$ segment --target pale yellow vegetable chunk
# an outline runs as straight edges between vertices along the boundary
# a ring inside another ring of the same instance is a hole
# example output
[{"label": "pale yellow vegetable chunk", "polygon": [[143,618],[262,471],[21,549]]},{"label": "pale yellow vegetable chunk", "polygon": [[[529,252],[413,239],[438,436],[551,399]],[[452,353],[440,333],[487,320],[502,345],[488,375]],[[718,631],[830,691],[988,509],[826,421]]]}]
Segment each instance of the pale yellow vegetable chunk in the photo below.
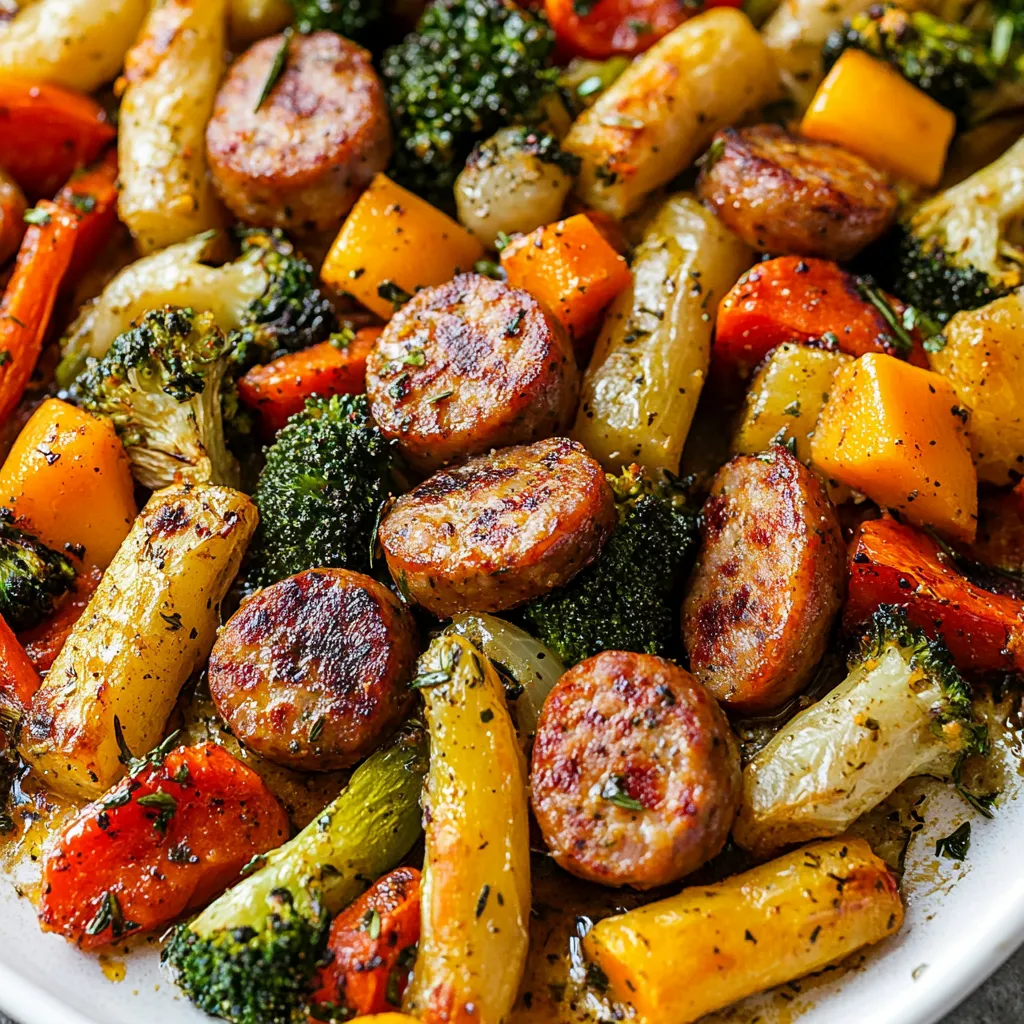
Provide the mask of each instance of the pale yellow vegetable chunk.
[{"label": "pale yellow vegetable chunk", "polygon": [[769,51],[747,17],[736,9],[719,7],[692,18],[662,38],[628,68],[572,126],[561,147],[580,156],[583,162],[576,191],[586,204],[620,219],[637,209],[648,193],[672,179],[702,153],[717,130],[733,124],[772,98],[778,89],[777,73]]},{"label": "pale yellow vegetable chunk", "polygon": [[222,224],[224,216],[208,178],[205,151],[205,132],[223,69],[226,40],[226,0],[166,0],[152,9],[137,41],[125,60],[125,89],[120,108],[118,143],[121,188],[117,212],[145,254]]},{"label": "pale yellow vegetable chunk", "polygon": [[583,382],[580,411],[572,434],[610,471],[620,472],[623,465],[636,462],[650,471],[678,471],[682,450],[708,370],[714,314],[720,299],[754,260],[752,251],[689,195],[677,195],[667,200],[647,228],[632,261],[633,283],[612,302]]},{"label": "pale yellow vegetable chunk", "polygon": [[168,718],[186,679],[208,657],[220,620],[220,604],[235,576],[258,519],[256,507],[246,495],[223,486],[171,487],[154,493],[125,539],[35,697],[21,736],[21,753],[46,779],[48,785],[64,795],[93,799],[108,789],[123,773],[115,727],[117,721],[128,746],[135,755],[147,754],[162,738]]},{"label": "pale yellow vegetable chunk", "polygon": [[749,995],[812,973],[860,948],[898,932],[904,915],[895,879],[862,839],[841,838],[810,845],[714,885],[689,887],[677,895],[599,922],[584,940],[585,955],[607,975],[612,996],[632,1005],[647,1024],[686,1024]]},{"label": "pale yellow vegetable chunk", "polygon": [[404,997],[403,1010],[429,1023],[460,1022],[467,1024],[499,1024],[508,1018],[522,978],[527,954],[530,905],[529,835],[525,764],[506,704],[503,686],[493,666],[468,640],[456,635],[441,635],[418,663],[430,736],[430,763],[424,800],[426,842],[422,889],[421,937],[412,981]]},{"label": "pale yellow vegetable chunk", "polygon": [[0,25],[0,74],[21,77],[59,85],[85,92],[92,92],[116,77],[149,7],[149,0],[40,0],[22,8],[12,22]]},{"label": "pale yellow vegetable chunk", "polygon": [[247,45],[257,40],[276,33],[289,24],[294,16],[294,10],[286,0],[228,0],[230,35],[234,43]]},{"label": "pale yellow vegetable chunk", "polygon": [[931,368],[946,377],[954,387],[960,402],[970,410],[967,427],[972,457],[980,480],[1000,485],[1015,482],[1024,471],[1024,296],[1019,290],[978,309],[957,313],[945,328],[946,346],[929,354]]},{"label": "pale yellow vegetable chunk", "polygon": [[[794,442],[796,457],[806,465],[811,466],[811,441],[818,415],[828,396],[834,375],[839,367],[850,360],[850,356],[794,343],[784,343],[773,352],[751,382],[740,421],[734,437],[732,449],[734,453],[757,454],[778,443]],[[850,488],[829,480],[825,474],[820,473],[834,504],[850,498]]]}]

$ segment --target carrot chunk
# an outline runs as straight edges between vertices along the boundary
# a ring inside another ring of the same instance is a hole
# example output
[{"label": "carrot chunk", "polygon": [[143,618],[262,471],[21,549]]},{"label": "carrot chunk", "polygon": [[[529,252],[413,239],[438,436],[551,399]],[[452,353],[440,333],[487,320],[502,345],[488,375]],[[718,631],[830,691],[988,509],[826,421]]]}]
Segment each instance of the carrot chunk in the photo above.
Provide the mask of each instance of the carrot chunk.
[{"label": "carrot chunk", "polygon": [[191,909],[205,904],[237,879],[243,867],[254,857],[282,845],[289,835],[287,814],[257,774],[215,743],[152,754],[146,764],[131,772],[99,800],[87,805],[68,823],[49,848],[44,860],[39,918],[44,930],[57,932],[87,950],[103,947],[132,933],[159,928]]},{"label": "carrot chunk", "polygon": [[302,410],[307,399],[315,395],[326,398],[334,395],[362,393],[365,389],[365,374],[367,358],[383,328],[371,327],[360,329],[347,347],[339,347],[329,340],[309,348],[282,356],[268,364],[252,368],[238,381],[238,394],[242,402],[259,413],[265,431],[271,435],[284,426],[289,417]]},{"label": "carrot chunk", "polygon": [[869,619],[880,604],[893,604],[905,607],[909,620],[933,636],[941,635],[960,669],[978,671],[1019,671],[1024,669],[1024,602],[985,590],[966,578],[943,554],[939,546],[924,533],[889,517],[862,523],[851,544],[849,593],[844,611],[844,625],[849,631]]},{"label": "carrot chunk", "polygon": [[5,620],[0,615],[0,710],[8,710],[19,716],[29,710],[33,696],[42,683],[26,652]]},{"label": "carrot chunk", "polygon": [[68,278],[74,282],[89,268],[112,238],[117,227],[117,183],[118,167],[116,150],[111,148],[99,162],[72,175],[56,197],[55,202],[75,216],[78,227],[72,259],[68,271]]}]

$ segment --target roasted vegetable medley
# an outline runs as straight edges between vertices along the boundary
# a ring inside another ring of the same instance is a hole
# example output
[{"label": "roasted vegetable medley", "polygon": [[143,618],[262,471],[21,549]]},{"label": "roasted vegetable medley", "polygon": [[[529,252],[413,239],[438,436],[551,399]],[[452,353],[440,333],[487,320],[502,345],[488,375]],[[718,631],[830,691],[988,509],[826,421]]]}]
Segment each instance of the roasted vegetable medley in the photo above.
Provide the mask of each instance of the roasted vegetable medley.
[{"label": "roasted vegetable medley", "polygon": [[175,990],[208,1015],[240,1024],[690,1022],[888,943],[904,924],[906,847],[879,834],[901,793],[925,776],[959,803],[959,824],[934,855],[962,861],[1004,799],[991,784],[993,706],[1024,674],[1024,14],[1006,0],[787,0],[43,0],[0,0],[0,871],[28,875],[40,926],[91,955],[148,935]]}]

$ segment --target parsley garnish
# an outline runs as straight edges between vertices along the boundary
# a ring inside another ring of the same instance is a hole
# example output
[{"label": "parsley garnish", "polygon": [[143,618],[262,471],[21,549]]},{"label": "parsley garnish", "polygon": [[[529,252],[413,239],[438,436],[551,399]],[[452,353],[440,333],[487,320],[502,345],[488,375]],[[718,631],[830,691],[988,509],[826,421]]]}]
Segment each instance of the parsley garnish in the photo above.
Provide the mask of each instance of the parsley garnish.
[{"label": "parsley garnish", "polygon": [[158,832],[162,833],[166,832],[167,827],[176,812],[178,805],[177,801],[172,795],[161,790],[138,797],[136,802],[144,808],[157,810],[158,814],[154,820],[154,826]]},{"label": "parsley garnish", "polygon": [[377,292],[379,297],[391,303],[396,311],[413,297],[411,294],[403,289],[394,282],[390,280],[384,280],[378,285]]},{"label": "parsley garnish", "polygon": [[624,787],[625,779],[620,775],[610,775],[603,786],[600,795],[606,800],[624,809],[635,811],[643,811],[643,805],[636,799],[628,795]]},{"label": "parsley garnish", "polygon": [[48,225],[51,221],[51,215],[43,209],[35,207],[26,210],[23,216],[24,222],[32,225],[43,226]]},{"label": "parsley garnish", "polygon": [[971,835],[971,825],[970,821],[965,821],[951,834],[938,840],[935,845],[935,856],[942,856],[959,861],[965,860],[970,847]]}]

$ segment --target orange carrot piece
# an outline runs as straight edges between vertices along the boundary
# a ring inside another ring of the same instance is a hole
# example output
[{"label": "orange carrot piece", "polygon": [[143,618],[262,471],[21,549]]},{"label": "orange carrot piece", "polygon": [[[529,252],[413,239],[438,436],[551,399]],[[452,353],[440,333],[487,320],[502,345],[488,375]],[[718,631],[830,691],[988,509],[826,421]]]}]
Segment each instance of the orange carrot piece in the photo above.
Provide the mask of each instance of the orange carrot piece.
[{"label": "orange carrot piece", "polygon": [[[259,776],[220,746],[211,743],[179,748],[116,784],[102,799],[84,807],[49,844],[44,861],[39,917],[43,930],[57,932],[87,951],[103,947],[132,933],[162,927],[185,912],[208,902],[236,880],[243,867],[254,857],[280,846],[290,835],[287,814]],[[111,897],[116,898],[120,913],[109,914]]]},{"label": "orange carrot piece", "polygon": [[292,415],[302,410],[307,399],[315,394],[325,398],[339,394],[355,394],[364,392],[366,360],[382,330],[379,326],[360,329],[348,347],[339,348],[329,340],[297,352],[287,354],[266,365],[254,367],[238,381],[238,392],[241,402],[259,413],[266,432],[272,434],[281,428]]},{"label": "orange carrot piece", "polygon": [[107,122],[106,113],[100,105],[87,96],[59,86],[11,77],[0,77],[0,134],[3,138],[0,163],[31,196],[52,196],[76,169],[93,161],[116,136],[115,128]]},{"label": "orange carrot piece", "polygon": [[507,273],[510,284],[528,291],[552,311],[572,337],[578,360],[583,365],[592,350],[592,334],[599,325],[602,312],[611,300],[631,283],[631,274],[627,263],[614,249],[586,215],[580,214],[537,229],[510,242],[501,252],[501,264]]},{"label": "orange carrot piece", "polygon": [[36,208],[41,221],[30,225],[23,240],[13,275],[0,302],[0,423],[8,418],[19,402],[38,359],[49,324],[56,296],[73,254],[78,224],[74,216],[54,203],[43,201]]},{"label": "orange carrot piece", "polygon": [[[749,373],[771,349],[785,342],[820,343],[856,357],[871,351],[901,356],[891,328],[880,311],[859,292],[857,278],[828,260],[784,256],[756,265],[723,297],[718,308],[713,355],[715,363]],[[917,338],[910,362],[927,367],[927,358]],[[905,308],[898,300],[885,296],[896,317],[902,317]]]},{"label": "orange carrot piece", "polygon": [[41,680],[24,649],[13,632],[1,615],[0,618],[0,709],[8,709],[19,715],[28,712],[32,699],[41,684]]},{"label": "orange carrot piece", "polygon": [[55,202],[77,218],[78,228],[72,260],[68,272],[68,279],[73,282],[79,279],[100,254],[113,236],[117,226],[117,184],[118,166],[116,149],[110,148],[99,162],[73,174],[55,198]]},{"label": "orange carrot piece", "polygon": [[358,899],[336,917],[332,923],[327,946],[329,963],[322,971],[317,990],[310,1001],[311,1020],[315,1020],[315,1007],[325,1005],[344,1006],[354,1017],[382,1013],[398,1008],[409,978],[411,964],[403,961],[411,959],[420,934],[420,872],[414,867],[397,868],[376,882]]},{"label": "orange carrot piece", "polygon": [[18,634],[18,639],[36,671],[41,673],[49,670],[88,603],[102,576],[101,570],[95,568],[77,575],[73,590],[48,619],[31,629]]}]

